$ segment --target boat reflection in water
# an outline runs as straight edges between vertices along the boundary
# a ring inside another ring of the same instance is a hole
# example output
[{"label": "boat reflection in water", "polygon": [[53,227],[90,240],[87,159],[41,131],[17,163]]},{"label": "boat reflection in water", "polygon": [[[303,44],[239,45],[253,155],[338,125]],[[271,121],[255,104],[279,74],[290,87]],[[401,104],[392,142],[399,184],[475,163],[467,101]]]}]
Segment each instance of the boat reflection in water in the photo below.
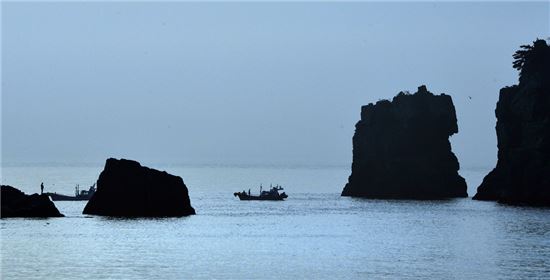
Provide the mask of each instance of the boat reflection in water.
[{"label": "boat reflection in water", "polygon": [[75,196],[71,196],[54,193],[44,193],[47,195],[54,201],[77,201],[88,200],[92,197],[96,190],[95,184],[94,184],[87,190],[80,190],[78,184],[75,188]]},{"label": "boat reflection in water", "polygon": [[241,192],[236,192],[235,191],[234,196],[238,196],[240,200],[283,200],[288,197],[285,192],[279,193],[279,191],[284,189],[280,186],[278,185],[274,187],[273,187],[268,191],[262,191],[262,186],[260,186],[260,195],[256,196],[251,194],[249,188],[248,193],[244,190]]}]

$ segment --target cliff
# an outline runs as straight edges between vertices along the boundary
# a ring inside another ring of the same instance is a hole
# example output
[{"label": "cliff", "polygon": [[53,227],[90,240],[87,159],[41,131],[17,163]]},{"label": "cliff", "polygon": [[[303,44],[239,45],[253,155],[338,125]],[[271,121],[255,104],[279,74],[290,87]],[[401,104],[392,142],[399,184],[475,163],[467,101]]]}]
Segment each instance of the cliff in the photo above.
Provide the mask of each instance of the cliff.
[{"label": "cliff", "polygon": [[356,129],[353,139],[353,155],[352,172],[341,196],[350,196],[374,198],[416,199],[433,199],[459,197],[467,197],[465,180],[458,174],[459,166],[458,160],[452,152],[449,137],[458,132],[455,109],[450,96],[444,94],[436,95],[429,92],[425,86],[420,86],[417,93],[411,94],[400,92],[392,101],[384,100],[362,106],[361,119],[356,125]]},{"label": "cliff", "polygon": [[138,162],[124,159],[119,160],[111,158],[106,161],[105,166],[97,181],[97,190],[85,207],[83,213],[95,215],[129,217],[178,217],[196,214],[191,205],[187,188],[181,177],[175,176],[167,173],[141,166]]},{"label": "cliff", "polygon": [[41,195],[37,194],[27,195],[12,186],[2,185],[0,187],[1,207],[0,218],[21,217],[63,217],[54,204],[47,195]]},{"label": "cliff", "polygon": [[496,129],[498,145],[498,160],[496,166],[484,179],[473,199],[482,200],[493,200],[505,203],[550,206],[550,48],[544,40],[536,40],[532,46],[522,46],[523,50],[516,51],[514,65],[520,72],[519,84],[501,89],[495,112],[497,120]]}]

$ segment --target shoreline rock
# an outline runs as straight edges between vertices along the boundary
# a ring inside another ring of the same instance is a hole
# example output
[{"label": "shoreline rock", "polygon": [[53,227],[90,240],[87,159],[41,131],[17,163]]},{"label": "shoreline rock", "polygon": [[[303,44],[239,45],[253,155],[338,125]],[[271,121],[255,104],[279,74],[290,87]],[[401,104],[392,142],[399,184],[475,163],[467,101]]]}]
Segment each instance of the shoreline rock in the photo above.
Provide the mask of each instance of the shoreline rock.
[{"label": "shoreline rock", "polygon": [[459,166],[457,158],[452,152],[449,137],[458,132],[455,109],[450,96],[444,94],[435,95],[428,91],[425,86],[420,86],[415,94],[401,92],[391,100],[383,100],[362,107],[361,119],[356,125],[356,129],[353,139],[353,153],[352,172],[342,192],[342,196],[390,199],[436,199],[460,197],[467,197],[466,181],[458,174]]},{"label": "shoreline rock", "polygon": [[83,210],[83,214],[125,217],[181,217],[195,214],[195,210],[191,205],[188,194],[188,190],[181,177],[172,175],[165,172],[142,166],[137,162],[130,160],[109,158],[97,181],[97,189]]},{"label": "shoreline rock", "polygon": [[496,129],[498,145],[498,160],[495,168],[484,178],[473,199],[493,201],[510,204],[538,206],[550,206],[550,48],[544,40],[537,40],[530,46],[522,46],[523,50],[517,51],[515,55],[514,68],[520,70],[519,85],[501,88],[495,112],[497,120]]},{"label": "shoreline rock", "polygon": [[43,194],[41,195],[37,194],[27,195],[21,191],[14,187],[6,185],[0,186],[1,207],[0,218],[31,217],[45,218],[52,217],[65,217],[59,211],[47,195]]}]

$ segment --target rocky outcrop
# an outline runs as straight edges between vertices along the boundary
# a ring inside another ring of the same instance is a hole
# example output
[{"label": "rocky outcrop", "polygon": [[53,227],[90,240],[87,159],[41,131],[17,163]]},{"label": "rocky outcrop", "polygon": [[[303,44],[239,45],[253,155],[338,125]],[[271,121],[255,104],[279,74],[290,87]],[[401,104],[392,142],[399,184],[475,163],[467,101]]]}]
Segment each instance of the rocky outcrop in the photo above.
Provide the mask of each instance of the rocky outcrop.
[{"label": "rocky outcrop", "polygon": [[181,177],[172,175],[164,171],[160,171],[141,166],[138,162],[124,159],[119,160],[111,158],[106,161],[105,166],[97,181],[97,190],[85,207],[83,213],[95,215],[129,217],[178,217],[196,214],[191,205],[187,188]]},{"label": "rocky outcrop", "polygon": [[496,127],[498,146],[498,159],[496,167],[485,177],[474,198],[478,200],[493,200],[505,203],[550,206],[550,48],[544,40],[536,40],[532,46],[522,46],[523,50],[516,52],[514,65],[520,72],[519,84],[501,89],[495,112],[497,119]]},{"label": "rocky outcrop", "polygon": [[449,137],[458,132],[455,110],[451,97],[445,94],[435,95],[430,92],[422,85],[415,94],[400,92],[392,101],[384,100],[362,106],[361,119],[356,125],[356,129],[353,139],[353,154],[352,173],[341,195],[374,198],[413,199],[434,199],[460,197],[467,197],[466,182],[458,173],[459,165],[457,158],[452,152]]},{"label": "rocky outcrop", "polygon": [[21,217],[62,217],[65,216],[61,214],[47,195],[39,195],[37,194],[27,195],[14,187],[6,185],[0,186],[1,207],[0,218]]}]

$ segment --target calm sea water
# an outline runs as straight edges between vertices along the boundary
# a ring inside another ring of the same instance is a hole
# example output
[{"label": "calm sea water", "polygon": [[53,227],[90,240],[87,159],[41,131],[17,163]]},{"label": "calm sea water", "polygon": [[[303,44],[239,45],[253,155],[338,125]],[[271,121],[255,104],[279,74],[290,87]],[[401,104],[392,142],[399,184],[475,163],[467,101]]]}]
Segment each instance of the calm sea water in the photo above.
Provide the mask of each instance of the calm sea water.
[{"label": "calm sea water", "polygon": [[[435,201],[368,200],[340,197],[339,193],[349,176],[349,167],[289,168],[267,167],[217,167],[155,166],[171,173],[182,176],[190,191],[191,201],[198,215],[184,218],[154,219],[120,219],[81,215],[85,202],[55,202],[66,218],[38,219],[1,219],[1,279],[236,279],[397,279],[419,278],[454,279],[533,279],[550,278],[550,209],[512,207],[466,199]],[[40,183],[44,181],[47,191],[72,194],[76,183],[86,188],[95,181],[102,167],[34,166],[2,167],[2,183],[15,186],[28,193],[38,192]],[[289,198],[283,202],[241,202],[231,194],[251,187],[254,193],[260,183],[267,187],[270,182],[284,185]],[[460,173],[466,178],[471,196],[487,170],[465,170]]]}]

